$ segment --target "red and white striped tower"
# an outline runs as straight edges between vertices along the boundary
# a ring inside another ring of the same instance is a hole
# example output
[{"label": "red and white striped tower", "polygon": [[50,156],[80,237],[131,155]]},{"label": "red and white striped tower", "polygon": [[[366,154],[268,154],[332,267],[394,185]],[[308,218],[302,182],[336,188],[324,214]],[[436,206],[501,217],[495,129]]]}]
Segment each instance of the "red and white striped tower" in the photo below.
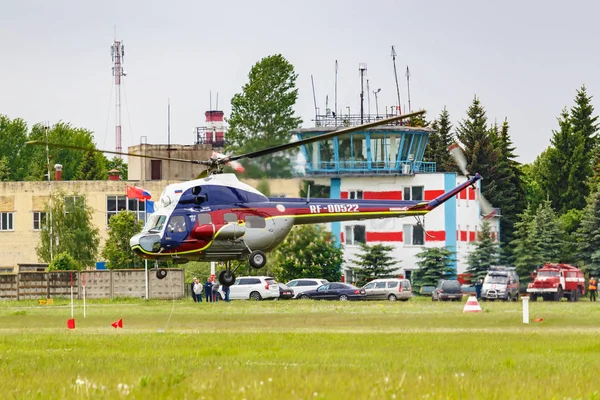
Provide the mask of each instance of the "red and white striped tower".
[{"label": "red and white striped tower", "polygon": [[[115,104],[116,110],[116,126],[115,130],[116,140],[116,152],[122,152],[121,135],[121,95],[120,91],[121,81],[121,77],[125,75],[122,65],[124,58],[124,47],[123,42],[116,39],[111,47],[111,51],[113,63],[112,73],[115,78],[116,98]],[[116,156],[121,158],[121,154]]]},{"label": "red and white striped tower", "polygon": [[215,144],[221,144],[217,147],[223,147],[225,126],[224,123],[224,112],[222,111],[211,110],[205,112],[206,120],[206,143],[212,143],[214,148]]}]

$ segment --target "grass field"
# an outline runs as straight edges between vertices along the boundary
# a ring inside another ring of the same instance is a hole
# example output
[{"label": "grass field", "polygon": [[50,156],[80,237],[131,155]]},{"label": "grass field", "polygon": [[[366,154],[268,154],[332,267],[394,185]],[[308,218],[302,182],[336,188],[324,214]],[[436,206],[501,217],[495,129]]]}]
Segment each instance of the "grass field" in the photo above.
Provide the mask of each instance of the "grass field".
[{"label": "grass field", "polygon": [[[425,299],[413,299],[406,303],[373,302],[361,303],[303,301],[207,303],[196,304],[187,299],[179,301],[89,301],[85,320],[80,302],[75,307],[76,330],[67,330],[65,324],[71,312],[66,301],[56,301],[54,306],[39,306],[33,302],[0,302],[0,398],[75,398],[304,399],[388,399],[397,398],[558,399],[569,398],[600,399],[598,374],[600,365],[600,303],[531,303],[531,318],[543,318],[543,322],[522,324],[521,303],[482,303],[483,313],[465,314],[460,303],[434,303]],[[110,324],[123,317],[124,328],[116,330]]]}]

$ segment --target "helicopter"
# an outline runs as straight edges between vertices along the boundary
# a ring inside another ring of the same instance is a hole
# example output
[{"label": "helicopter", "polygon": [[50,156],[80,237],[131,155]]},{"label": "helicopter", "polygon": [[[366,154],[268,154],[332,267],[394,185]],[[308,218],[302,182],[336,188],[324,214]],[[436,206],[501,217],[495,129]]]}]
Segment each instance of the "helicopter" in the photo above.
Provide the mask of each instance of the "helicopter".
[{"label": "helicopter", "polygon": [[[155,212],[151,214],[141,232],[130,238],[130,248],[142,258],[156,261],[172,261],[176,263],[186,263],[190,261],[212,261],[224,263],[225,267],[218,275],[220,284],[231,286],[235,281],[235,271],[245,259],[252,268],[259,269],[265,266],[267,261],[266,254],[278,246],[286,237],[295,225],[327,223],[331,222],[414,216],[420,224],[420,218],[462,191],[482,178],[478,173],[471,177],[466,170],[466,161],[458,144],[448,148],[468,180],[431,201],[411,200],[310,199],[310,188],[307,198],[285,198],[267,197],[251,186],[242,182],[232,173],[223,173],[225,164],[239,169],[238,159],[251,159],[346,134],[371,128],[380,125],[393,123],[425,113],[421,111],[391,117],[355,126],[347,127],[323,134],[241,155],[226,155],[214,152],[208,160],[190,160],[151,156],[151,158],[190,163],[207,166],[198,179],[167,185],[155,205]],[[42,141],[32,141],[28,144],[36,144],[113,154],[139,156],[141,155],[47,143]],[[157,279],[165,279],[168,270],[156,268]],[[238,262],[237,268],[233,268],[233,262]],[[484,204],[486,210],[492,206]]]}]

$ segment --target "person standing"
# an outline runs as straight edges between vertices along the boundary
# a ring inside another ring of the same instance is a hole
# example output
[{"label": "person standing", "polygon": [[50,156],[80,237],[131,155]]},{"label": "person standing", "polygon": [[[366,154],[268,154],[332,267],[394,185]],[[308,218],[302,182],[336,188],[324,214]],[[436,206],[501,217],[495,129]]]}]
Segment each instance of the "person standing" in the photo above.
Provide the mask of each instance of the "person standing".
[{"label": "person standing", "polygon": [[193,280],[190,285],[190,290],[192,298],[194,302],[197,302],[197,297],[194,289],[195,287],[195,283],[197,280],[197,278],[193,278]]},{"label": "person standing", "polygon": [[595,278],[592,276],[590,276],[589,285],[588,283],[588,288],[590,295],[590,301],[595,302],[597,299],[597,284]]},{"label": "person standing", "polygon": [[213,278],[212,287],[213,302],[218,302],[220,296],[218,291],[219,287],[219,285],[218,280]]},{"label": "person standing", "polygon": [[475,284],[476,297],[478,301],[479,300],[481,299],[481,295],[483,283],[483,279],[481,278],[479,278]]},{"label": "person standing", "polygon": [[205,291],[206,301],[208,302],[212,302],[212,283],[209,277],[204,285]]},{"label": "person standing", "polygon": [[229,296],[230,294],[230,286],[228,285],[222,285],[222,289],[224,293],[224,300],[227,302],[231,301],[230,300]]},{"label": "person standing", "polygon": [[202,295],[203,285],[199,282],[198,278],[194,278],[194,282],[193,291],[196,296],[198,302],[202,302]]}]

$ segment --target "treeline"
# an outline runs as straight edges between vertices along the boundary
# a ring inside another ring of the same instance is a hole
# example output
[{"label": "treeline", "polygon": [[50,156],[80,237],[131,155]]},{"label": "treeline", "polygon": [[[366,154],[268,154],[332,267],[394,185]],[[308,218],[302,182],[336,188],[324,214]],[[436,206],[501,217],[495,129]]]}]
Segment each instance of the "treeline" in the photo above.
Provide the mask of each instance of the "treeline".
[{"label": "treeline", "polygon": [[[28,145],[27,141],[39,141],[88,148],[96,149],[92,132],[86,129],[74,127],[68,123],[60,122],[48,127],[38,123],[29,128],[26,122],[19,118],[11,119],[7,116],[0,114],[0,181],[33,181],[46,180],[48,171],[46,145]],[[63,164],[62,175],[62,180],[104,180],[108,178],[108,170],[115,169],[120,171],[123,178],[127,178],[127,165],[119,158],[108,159],[100,152],[86,152],[74,149],[50,147],[48,154],[50,158],[51,179],[53,179],[54,164]]]},{"label": "treeline", "polygon": [[600,196],[598,189],[600,185],[600,145],[598,141],[598,124],[591,101],[591,97],[583,85],[576,93],[573,106],[562,110],[558,118],[558,128],[553,131],[550,146],[531,164],[520,165],[516,160],[515,149],[509,135],[509,125],[506,118],[501,125],[488,123],[485,110],[476,96],[463,119],[454,130],[448,112],[445,108],[436,119],[430,123],[423,121],[423,125],[429,125],[437,131],[431,134],[428,148],[425,157],[426,161],[435,161],[439,171],[456,171],[457,167],[448,155],[447,148],[454,141],[459,142],[465,150],[468,163],[468,170],[472,173],[479,172],[483,177],[482,192],[493,205],[501,209],[500,225],[501,229],[499,247],[494,249],[482,234],[469,259],[469,271],[478,275],[481,265],[493,263],[512,264],[517,267],[522,278],[528,278],[533,269],[547,262],[563,262],[579,265],[592,274],[600,273]]}]

